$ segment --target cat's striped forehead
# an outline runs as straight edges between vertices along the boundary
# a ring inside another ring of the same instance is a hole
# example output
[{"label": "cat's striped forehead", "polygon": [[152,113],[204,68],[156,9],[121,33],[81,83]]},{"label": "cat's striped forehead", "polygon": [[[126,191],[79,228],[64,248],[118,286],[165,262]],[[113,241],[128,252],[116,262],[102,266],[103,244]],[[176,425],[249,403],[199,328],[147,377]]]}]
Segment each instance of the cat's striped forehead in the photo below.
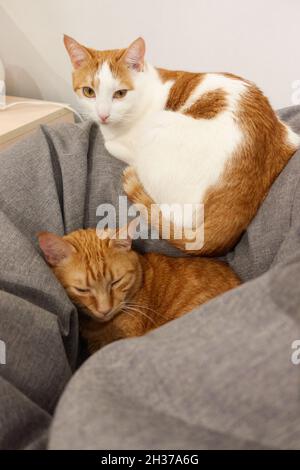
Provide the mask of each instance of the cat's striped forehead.
[{"label": "cat's striped forehead", "polygon": [[108,249],[109,239],[104,237],[100,238],[98,237],[95,229],[88,229],[84,230],[82,229],[73,232],[70,234],[64,237],[64,239],[73,245],[77,252],[81,253],[83,259],[88,263],[93,263],[93,261],[97,264],[101,264],[101,263],[105,256],[106,250]]},{"label": "cat's striped forehead", "polygon": [[96,90],[101,86],[101,82],[108,82],[114,80],[123,85],[128,89],[133,89],[133,84],[130,71],[122,59],[125,49],[121,49],[104,51],[97,51],[89,49],[91,59],[82,67],[73,71],[73,86],[75,91],[85,86],[89,86]]}]

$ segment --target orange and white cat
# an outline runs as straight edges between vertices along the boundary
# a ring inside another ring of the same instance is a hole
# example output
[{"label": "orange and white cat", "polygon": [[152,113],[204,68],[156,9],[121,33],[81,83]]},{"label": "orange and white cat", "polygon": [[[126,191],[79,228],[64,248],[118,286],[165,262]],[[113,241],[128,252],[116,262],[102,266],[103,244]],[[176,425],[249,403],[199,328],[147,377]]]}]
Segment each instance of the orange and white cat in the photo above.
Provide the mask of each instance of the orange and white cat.
[{"label": "orange and white cat", "polygon": [[39,243],[45,258],[72,301],[84,310],[88,315],[81,316],[80,326],[82,335],[87,341],[89,351],[93,352],[106,344],[119,339],[143,335],[151,330],[187,313],[196,307],[240,284],[240,280],[228,265],[220,261],[200,257],[196,258],[173,258],[154,253],[140,254],[131,249],[132,238],[138,220],[135,219],[127,226],[119,230],[116,238],[112,238],[109,230],[103,231],[103,236],[99,238],[95,229],[78,230],[63,237],[47,232],[38,233]]},{"label": "orange and white cat", "polygon": [[[204,224],[204,246],[196,251],[200,254],[215,254],[224,252],[234,245],[250,222],[267,193],[272,183],[299,146],[300,142],[299,136],[280,120],[272,109],[267,99],[253,83],[236,76],[225,73],[195,73],[180,71],[171,71],[154,67],[145,60],[145,43],[141,37],[125,49],[99,51],[85,47],[66,35],[64,41],[73,65],[73,87],[78,96],[85,100],[91,115],[99,122],[107,150],[114,156],[130,165],[124,172],[124,189],[133,202],[144,204],[150,214],[151,204],[203,204],[205,213]],[[173,239],[173,243],[183,250],[186,240]],[[187,227],[192,226],[192,219],[184,221]],[[168,217],[163,208],[162,215]]]}]

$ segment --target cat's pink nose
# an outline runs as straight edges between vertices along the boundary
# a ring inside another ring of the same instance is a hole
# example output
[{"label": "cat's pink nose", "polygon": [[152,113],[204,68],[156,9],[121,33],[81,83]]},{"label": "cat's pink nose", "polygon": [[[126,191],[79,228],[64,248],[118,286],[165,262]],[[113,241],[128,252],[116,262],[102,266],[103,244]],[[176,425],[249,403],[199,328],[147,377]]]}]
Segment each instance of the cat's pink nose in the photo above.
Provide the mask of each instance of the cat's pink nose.
[{"label": "cat's pink nose", "polygon": [[103,123],[105,123],[108,119],[110,115],[108,114],[99,114],[100,121]]}]

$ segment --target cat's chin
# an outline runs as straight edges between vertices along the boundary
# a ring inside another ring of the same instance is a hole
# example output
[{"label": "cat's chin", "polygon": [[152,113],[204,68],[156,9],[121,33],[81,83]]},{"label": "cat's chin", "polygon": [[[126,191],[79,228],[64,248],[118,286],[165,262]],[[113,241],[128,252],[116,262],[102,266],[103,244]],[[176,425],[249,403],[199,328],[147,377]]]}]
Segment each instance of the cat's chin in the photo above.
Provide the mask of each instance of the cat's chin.
[{"label": "cat's chin", "polygon": [[113,319],[119,312],[119,310],[115,310],[106,315],[101,317],[97,315],[90,311],[86,311],[84,312],[94,320],[99,323],[106,323]]}]

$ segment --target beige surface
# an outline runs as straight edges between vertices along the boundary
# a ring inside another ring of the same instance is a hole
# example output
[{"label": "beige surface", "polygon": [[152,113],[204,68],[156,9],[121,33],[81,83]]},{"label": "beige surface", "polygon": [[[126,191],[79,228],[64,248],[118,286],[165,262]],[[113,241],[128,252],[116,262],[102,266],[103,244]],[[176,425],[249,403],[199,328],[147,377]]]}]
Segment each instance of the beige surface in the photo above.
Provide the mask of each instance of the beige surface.
[{"label": "beige surface", "polygon": [[[29,135],[41,124],[51,124],[57,122],[74,122],[74,118],[72,112],[68,110],[55,105],[39,102],[43,104],[35,105],[21,104],[0,112],[0,150],[2,150],[15,142],[19,139]],[[6,104],[8,104],[19,101],[38,101],[36,100],[29,100],[28,98],[6,97]]]}]

